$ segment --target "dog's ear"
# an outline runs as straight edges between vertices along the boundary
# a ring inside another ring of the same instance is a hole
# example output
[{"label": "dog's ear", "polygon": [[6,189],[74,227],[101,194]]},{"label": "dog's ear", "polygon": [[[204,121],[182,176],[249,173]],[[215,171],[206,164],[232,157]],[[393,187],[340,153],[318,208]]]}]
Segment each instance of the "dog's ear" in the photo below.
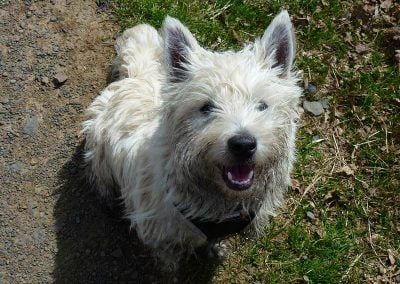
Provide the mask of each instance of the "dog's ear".
[{"label": "dog's ear", "polygon": [[283,9],[273,20],[265,31],[261,39],[255,42],[256,51],[261,51],[265,61],[268,56],[273,60],[272,68],[278,67],[282,69],[281,77],[287,77],[291,69],[294,58],[296,47],[294,31],[288,12]]},{"label": "dog's ear", "polygon": [[162,30],[164,41],[164,53],[167,71],[169,78],[172,82],[182,82],[186,80],[188,76],[188,70],[190,57],[190,53],[199,48],[199,46],[196,40],[190,32],[181,22],[174,18],[167,16],[163,23]]}]

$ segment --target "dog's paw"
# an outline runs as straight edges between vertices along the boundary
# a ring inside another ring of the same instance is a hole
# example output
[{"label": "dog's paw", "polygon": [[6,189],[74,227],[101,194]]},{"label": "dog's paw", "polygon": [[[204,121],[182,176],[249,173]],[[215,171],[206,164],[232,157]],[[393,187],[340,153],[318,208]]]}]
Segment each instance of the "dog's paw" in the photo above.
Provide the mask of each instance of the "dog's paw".
[{"label": "dog's paw", "polygon": [[224,260],[227,257],[229,253],[229,247],[228,242],[224,240],[217,243],[211,242],[204,246],[196,250],[197,253],[200,257],[211,260],[220,261]]},{"label": "dog's paw", "polygon": [[214,250],[217,254],[218,259],[222,260],[228,257],[228,256],[230,252],[230,248],[229,241],[225,240],[223,240],[215,244],[214,245]]}]

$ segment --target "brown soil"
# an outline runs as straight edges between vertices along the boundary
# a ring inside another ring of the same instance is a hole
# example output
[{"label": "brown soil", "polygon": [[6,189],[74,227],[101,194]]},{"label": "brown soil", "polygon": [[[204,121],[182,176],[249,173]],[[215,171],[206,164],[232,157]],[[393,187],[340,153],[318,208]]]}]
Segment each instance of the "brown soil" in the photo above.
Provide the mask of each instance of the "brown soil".
[{"label": "brown soil", "polygon": [[[137,282],[144,283],[160,281],[157,264],[149,255],[148,251],[140,245],[126,223],[109,216],[95,195],[80,179],[79,146],[82,142],[80,131],[85,109],[106,83],[108,65],[113,56],[113,44],[118,28],[110,21],[108,12],[99,10],[94,1],[86,0],[16,1],[0,0],[0,193],[0,283],[36,283],[51,282],[84,283]],[[60,84],[55,81],[56,74],[67,75],[67,81]]]}]

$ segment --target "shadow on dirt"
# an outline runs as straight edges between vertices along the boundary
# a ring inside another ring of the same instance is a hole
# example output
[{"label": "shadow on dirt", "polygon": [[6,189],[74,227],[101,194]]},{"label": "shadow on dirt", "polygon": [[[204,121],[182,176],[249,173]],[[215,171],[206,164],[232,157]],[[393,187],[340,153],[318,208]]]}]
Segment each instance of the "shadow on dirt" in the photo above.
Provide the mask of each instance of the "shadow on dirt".
[{"label": "shadow on dirt", "polygon": [[106,206],[96,195],[82,177],[83,169],[82,158],[83,144],[77,148],[73,157],[64,165],[59,173],[60,188],[58,193],[59,197],[55,209],[55,214],[57,238],[57,252],[54,277],[56,283],[184,283],[208,283],[216,266],[194,259],[183,265],[182,269],[173,275],[169,273],[161,272],[160,265],[157,260],[150,256],[150,250],[142,245],[136,236],[134,231],[129,231],[129,223],[123,220]]}]

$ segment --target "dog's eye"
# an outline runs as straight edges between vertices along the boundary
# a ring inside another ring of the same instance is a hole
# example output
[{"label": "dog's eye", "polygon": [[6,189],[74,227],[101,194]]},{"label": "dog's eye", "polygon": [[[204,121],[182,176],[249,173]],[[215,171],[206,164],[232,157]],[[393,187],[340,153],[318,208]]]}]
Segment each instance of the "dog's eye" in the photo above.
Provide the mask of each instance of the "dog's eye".
[{"label": "dog's eye", "polygon": [[267,109],[268,107],[268,106],[264,101],[260,101],[258,106],[257,107],[257,108],[259,111],[263,111]]},{"label": "dog's eye", "polygon": [[201,107],[200,112],[205,113],[203,114],[207,114],[213,111],[214,107],[210,102],[209,102],[205,104]]}]

